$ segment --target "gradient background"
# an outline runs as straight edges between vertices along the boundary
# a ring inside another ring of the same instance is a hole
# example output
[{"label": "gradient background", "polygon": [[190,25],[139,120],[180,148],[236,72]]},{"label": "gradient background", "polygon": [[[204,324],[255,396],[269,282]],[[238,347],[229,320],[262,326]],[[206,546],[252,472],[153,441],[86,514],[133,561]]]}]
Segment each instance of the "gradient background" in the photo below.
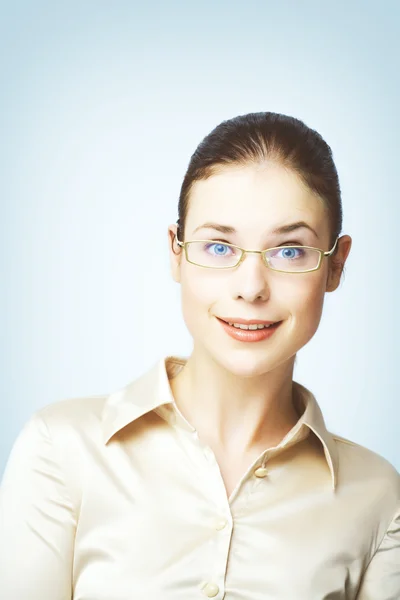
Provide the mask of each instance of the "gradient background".
[{"label": "gradient background", "polygon": [[1,359],[0,475],[18,431],[36,409],[64,398],[112,392],[138,376],[164,354],[190,354],[191,339],[181,316],[179,287],[169,275],[167,225],[176,221],[179,189],[190,157],[200,140],[222,120],[248,112],[268,110],[294,115],[319,131],[332,148],[343,191],[344,231],[354,239],[343,282],[336,292],[327,294],[319,332],[298,354],[294,377],[314,392],[330,429],[382,454],[400,470],[399,320],[398,247],[399,194],[399,103],[400,10],[398,1],[322,3],[318,1],[134,2],[113,1],[23,2],[1,3],[0,25],[1,237],[0,269]]}]

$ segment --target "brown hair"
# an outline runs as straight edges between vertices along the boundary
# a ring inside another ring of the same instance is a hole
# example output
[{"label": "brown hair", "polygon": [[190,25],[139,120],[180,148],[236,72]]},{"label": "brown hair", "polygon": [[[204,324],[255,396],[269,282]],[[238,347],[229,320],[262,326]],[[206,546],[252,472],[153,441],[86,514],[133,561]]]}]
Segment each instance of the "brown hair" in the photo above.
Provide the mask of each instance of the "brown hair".
[{"label": "brown hair", "polygon": [[286,115],[270,112],[258,112],[239,116],[222,122],[211,131],[199,144],[190,160],[181,188],[178,206],[178,227],[177,236],[180,241],[184,241],[184,229],[189,206],[190,192],[195,182],[209,178],[221,167],[232,165],[243,165],[271,160],[295,172],[308,187],[312,191],[325,202],[331,229],[330,249],[341,232],[342,226],[342,213],[341,192],[336,168],[333,159],[331,149],[318,132],[310,128],[300,120]]}]

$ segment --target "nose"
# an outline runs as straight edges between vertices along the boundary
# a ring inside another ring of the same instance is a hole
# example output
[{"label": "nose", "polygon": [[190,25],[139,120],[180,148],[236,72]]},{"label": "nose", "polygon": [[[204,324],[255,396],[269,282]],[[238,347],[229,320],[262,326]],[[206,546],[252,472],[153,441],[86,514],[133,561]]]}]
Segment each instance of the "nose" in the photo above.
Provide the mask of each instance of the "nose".
[{"label": "nose", "polygon": [[253,302],[256,300],[265,300],[269,297],[270,291],[268,280],[270,271],[263,261],[261,254],[248,252],[244,256],[242,261],[236,269],[232,282],[234,294],[237,298],[241,298],[249,302]]}]

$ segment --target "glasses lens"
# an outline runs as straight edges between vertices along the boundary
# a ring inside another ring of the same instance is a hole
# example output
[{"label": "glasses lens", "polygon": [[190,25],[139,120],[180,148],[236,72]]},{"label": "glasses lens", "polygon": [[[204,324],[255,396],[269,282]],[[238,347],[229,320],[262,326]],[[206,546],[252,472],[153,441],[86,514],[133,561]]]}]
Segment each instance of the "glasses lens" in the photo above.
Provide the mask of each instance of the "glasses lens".
[{"label": "glasses lens", "polygon": [[271,250],[266,253],[266,258],[268,263],[272,269],[293,272],[300,272],[315,269],[318,265],[320,254],[317,250],[307,248],[291,246],[283,246],[285,247],[276,248]]},{"label": "glasses lens", "polygon": [[203,241],[188,242],[187,248],[188,260],[201,266],[216,268],[223,268],[235,266],[239,261],[242,252],[237,248],[221,242]]}]

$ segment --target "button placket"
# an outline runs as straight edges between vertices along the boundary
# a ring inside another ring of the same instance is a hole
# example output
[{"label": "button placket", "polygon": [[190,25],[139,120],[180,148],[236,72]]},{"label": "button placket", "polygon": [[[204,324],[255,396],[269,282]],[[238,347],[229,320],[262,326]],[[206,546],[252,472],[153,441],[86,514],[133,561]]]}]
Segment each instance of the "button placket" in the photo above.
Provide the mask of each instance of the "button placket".
[{"label": "button placket", "polygon": [[203,594],[210,598],[219,598],[222,600],[224,593],[225,580],[229,556],[231,542],[231,538],[233,526],[231,520],[231,516],[225,517],[223,513],[215,516],[214,521],[210,526],[214,528],[215,533],[210,540],[210,559],[209,581],[205,580],[201,589]]},{"label": "button placket", "polygon": [[231,506],[232,514],[235,518],[240,517],[247,511],[250,499],[257,488],[262,485],[265,485],[265,481],[268,477],[269,469],[267,469],[266,465],[270,457],[269,453],[262,453],[249,469],[242,494],[238,503],[236,502]]}]

